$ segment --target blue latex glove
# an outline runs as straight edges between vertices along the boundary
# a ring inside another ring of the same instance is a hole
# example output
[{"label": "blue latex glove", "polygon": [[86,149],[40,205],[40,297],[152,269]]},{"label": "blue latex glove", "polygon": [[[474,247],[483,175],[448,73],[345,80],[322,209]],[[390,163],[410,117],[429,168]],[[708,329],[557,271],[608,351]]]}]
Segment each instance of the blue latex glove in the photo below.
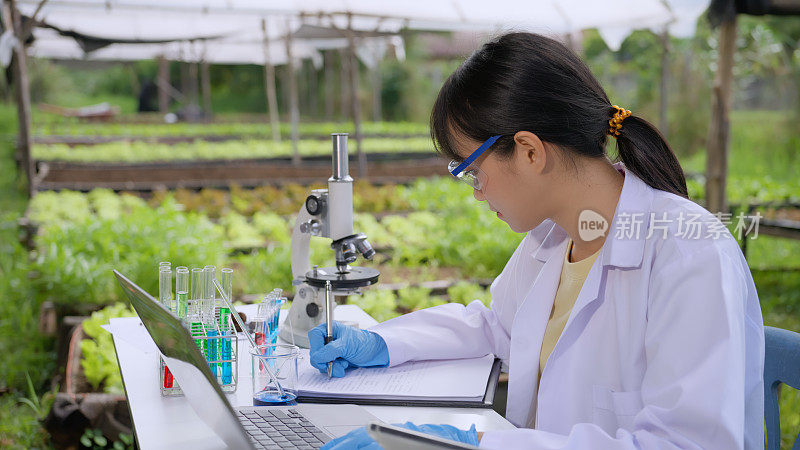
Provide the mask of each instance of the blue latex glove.
[{"label": "blue latex glove", "polygon": [[388,348],[383,338],[376,333],[344,325],[334,320],[333,333],[334,340],[325,345],[326,324],[321,324],[307,332],[310,344],[310,364],[323,373],[327,373],[327,363],[333,361],[332,376],[337,377],[344,377],[346,369],[351,366],[356,367],[388,366],[389,362]]},{"label": "blue latex glove", "polygon": [[[479,445],[476,428],[474,424],[467,430],[462,430],[449,425],[438,425],[432,424],[416,425],[411,422],[407,422],[404,424],[395,424],[395,425],[408,429],[475,446]],[[332,440],[323,446],[321,450],[335,450],[356,449],[375,450],[381,448],[369,435],[365,427],[361,427],[352,431],[345,435]]]}]

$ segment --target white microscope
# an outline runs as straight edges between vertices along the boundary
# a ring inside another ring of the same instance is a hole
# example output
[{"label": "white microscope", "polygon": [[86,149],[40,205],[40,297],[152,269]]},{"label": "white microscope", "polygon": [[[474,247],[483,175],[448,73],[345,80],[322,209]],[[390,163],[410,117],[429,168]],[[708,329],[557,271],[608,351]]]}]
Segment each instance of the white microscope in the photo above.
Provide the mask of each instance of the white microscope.
[{"label": "white microscope", "polygon": [[[333,295],[345,296],[359,293],[361,288],[374,284],[378,281],[379,273],[376,269],[350,266],[356,260],[359,253],[366,259],[371,259],[375,253],[364,233],[353,233],[353,179],[349,176],[348,133],[336,133],[331,135],[333,144],[332,161],[333,175],[328,180],[328,189],[312,190],[299,212],[292,232],[291,247],[291,263],[293,283],[296,287],[296,292],[287,317],[280,330],[280,339],[305,348],[309,348],[308,331],[325,321],[326,313],[325,306],[326,282],[330,281]],[[312,268],[310,262],[310,240],[312,236],[332,239],[331,247],[335,253],[336,267]]]}]

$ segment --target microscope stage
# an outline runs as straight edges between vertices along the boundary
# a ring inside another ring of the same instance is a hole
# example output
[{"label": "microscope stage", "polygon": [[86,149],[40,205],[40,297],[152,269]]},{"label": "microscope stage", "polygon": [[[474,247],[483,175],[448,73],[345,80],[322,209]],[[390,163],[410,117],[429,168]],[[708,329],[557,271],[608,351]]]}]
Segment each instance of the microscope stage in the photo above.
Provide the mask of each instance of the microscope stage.
[{"label": "microscope stage", "polygon": [[379,273],[376,269],[363,267],[351,267],[349,273],[339,274],[336,267],[326,267],[313,270],[309,271],[305,274],[306,282],[313,287],[324,288],[326,281],[330,281],[332,289],[352,289],[369,286],[378,282]]}]

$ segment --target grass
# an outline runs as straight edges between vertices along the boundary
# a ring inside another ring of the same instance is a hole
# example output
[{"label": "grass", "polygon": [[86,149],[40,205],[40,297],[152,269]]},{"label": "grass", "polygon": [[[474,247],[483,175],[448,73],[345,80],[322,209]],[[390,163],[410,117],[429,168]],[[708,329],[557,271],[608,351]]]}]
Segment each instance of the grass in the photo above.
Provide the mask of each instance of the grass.
[{"label": "grass", "polygon": [[[30,371],[38,388],[52,375],[52,355],[42,350],[52,344],[41,339],[37,332],[37,309],[31,297],[27,296],[29,289],[24,285],[26,272],[22,269],[28,255],[18,246],[16,221],[24,212],[27,205],[24,180],[18,180],[14,155],[15,149],[16,111],[13,106],[0,103],[0,351],[3,355],[3,363],[0,367],[0,387],[11,391],[0,395],[0,448],[20,449],[43,448],[47,446],[47,436],[39,422],[42,410],[34,411],[30,404],[39,405],[35,392],[23,398],[22,393],[26,387],[24,373]],[[21,328],[34,330],[27,336],[20,333]],[[22,402],[27,397],[29,405]]]},{"label": "grass", "polygon": [[39,417],[33,409],[12,395],[0,396],[0,448],[9,449],[22,449],[47,448],[48,435],[39,422]]}]

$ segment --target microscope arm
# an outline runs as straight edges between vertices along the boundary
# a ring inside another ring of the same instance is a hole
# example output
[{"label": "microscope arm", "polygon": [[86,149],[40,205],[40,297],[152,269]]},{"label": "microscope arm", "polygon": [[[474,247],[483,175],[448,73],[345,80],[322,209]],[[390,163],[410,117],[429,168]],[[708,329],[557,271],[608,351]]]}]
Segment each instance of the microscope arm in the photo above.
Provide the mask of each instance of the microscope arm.
[{"label": "microscope arm", "polygon": [[301,228],[307,227],[310,220],[316,218],[308,213],[304,204],[300,209],[292,231],[291,242],[291,265],[293,281],[297,280],[305,275],[311,269],[310,264],[310,239],[311,237],[310,230],[302,231]]}]

